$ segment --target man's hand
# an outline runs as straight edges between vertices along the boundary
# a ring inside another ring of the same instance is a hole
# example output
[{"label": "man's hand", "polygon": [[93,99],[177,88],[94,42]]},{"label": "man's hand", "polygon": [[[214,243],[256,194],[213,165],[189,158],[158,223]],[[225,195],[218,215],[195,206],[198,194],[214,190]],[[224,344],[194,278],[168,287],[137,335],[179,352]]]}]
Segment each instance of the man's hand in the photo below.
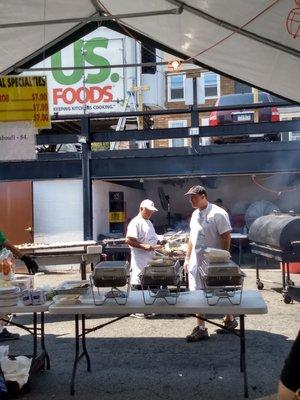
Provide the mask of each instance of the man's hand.
[{"label": "man's hand", "polygon": [[154,250],[154,246],[153,246],[149,244],[141,244],[142,249],[146,251],[152,251]]},{"label": "man's hand", "polygon": [[23,255],[20,259],[24,262],[27,268],[29,273],[31,274],[35,274],[38,270],[38,266],[36,262],[29,256],[27,255]]},{"label": "man's hand", "polygon": [[189,269],[189,265],[190,259],[189,257],[186,257],[184,261],[184,263],[183,268],[186,273],[188,273]]},{"label": "man's hand", "polygon": [[157,245],[152,245],[152,249],[154,250],[158,250],[159,251],[164,249],[164,246],[163,246],[159,244],[155,244]]}]

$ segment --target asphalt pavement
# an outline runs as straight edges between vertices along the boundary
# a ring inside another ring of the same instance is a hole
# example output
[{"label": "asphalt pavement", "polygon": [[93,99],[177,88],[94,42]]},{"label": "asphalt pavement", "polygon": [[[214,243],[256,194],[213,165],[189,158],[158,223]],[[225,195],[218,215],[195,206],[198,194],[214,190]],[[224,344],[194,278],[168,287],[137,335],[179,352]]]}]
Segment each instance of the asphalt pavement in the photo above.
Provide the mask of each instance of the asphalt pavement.
[{"label": "asphalt pavement", "polygon": [[[195,325],[195,319],[191,317],[162,316],[151,319],[138,319],[127,317],[87,336],[87,348],[91,357],[92,371],[87,373],[85,359],[81,360],[77,373],[75,397],[70,397],[69,384],[75,351],[74,336],[74,323],[72,317],[64,316],[46,315],[46,345],[51,361],[51,369],[34,376],[31,383],[31,391],[20,398],[31,400],[67,399],[102,400],[160,400],[203,399],[208,400],[243,399],[243,377],[239,370],[239,339],[233,335],[218,335],[214,332],[215,327],[207,325],[211,338],[206,342],[186,343],[185,338]],[[285,304],[279,291],[281,275],[278,269],[262,270],[261,278],[275,283],[265,282],[265,288],[261,292],[268,306],[269,314],[246,317],[246,351],[250,399],[275,399],[279,374],[285,358],[300,327],[300,303]],[[20,340],[1,344],[10,344],[10,354],[29,354],[32,348],[32,336],[18,328],[10,326],[8,330],[22,334]],[[55,286],[60,282],[78,278],[79,274],[69,273],[44,274],[35,278],[37,285],[49,284]],[[251,268],[246,268],[245,289],[255,289],[255,271]],[[87,320],[88,327],[108,321],[109,318],[93,318]],[[30,323],[29,315],[20,315],[14,318],[15,322]],[[300,285],[300,275],[291,275],[296,284]]]}]

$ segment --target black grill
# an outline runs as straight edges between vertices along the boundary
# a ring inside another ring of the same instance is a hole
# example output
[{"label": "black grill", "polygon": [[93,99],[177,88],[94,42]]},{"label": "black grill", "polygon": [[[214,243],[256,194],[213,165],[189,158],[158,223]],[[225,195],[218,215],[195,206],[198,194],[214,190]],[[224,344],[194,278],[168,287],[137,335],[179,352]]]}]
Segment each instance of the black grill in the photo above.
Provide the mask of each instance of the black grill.
[{"label": "black grill", "polygon": [[[285,302],[289,303],[291,300],[287,292],[287,285],[294,285],[290,278],[289,265],[290,262],[296,262],[300,261],[300,216],[293,214],[285,214],[276,213],[264,216],[263,216],[255,220],[251,226],[249,232],[249,238],[252,252],[257,255],[282,262],[282,278],[283,294]],[[256,281],[258,289],[262,289],[264,286],[259,277],[258,261],[256,256]]]}]

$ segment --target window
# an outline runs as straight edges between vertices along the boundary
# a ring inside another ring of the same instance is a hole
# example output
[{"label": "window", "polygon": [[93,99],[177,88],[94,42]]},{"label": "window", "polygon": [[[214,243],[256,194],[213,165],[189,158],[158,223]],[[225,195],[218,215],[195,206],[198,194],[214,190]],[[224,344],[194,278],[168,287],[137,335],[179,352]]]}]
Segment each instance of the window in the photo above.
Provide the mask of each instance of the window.
[{"label": "window", "polygon": [[168,101],[183,101],[185,98],[184,89],[185,75],[183,74],[175,74],[173,75],[169,75],[168,78]]},{"label": "window", "polygon": [[252,87],[246,84],[241,82],[235,81],[234,84],[235,89],[235,93],[252,93]]},{"label": "window", "polygon": [[[187,145],[187,138],[176,138],[174,139],[170,139],[169,142],[169,147],[183,147]],[[175,128],[186,127],[187,125],[187,121],[185,120],[170,120],[172,121],[168,121],[168,127],[171,128]]]},{"label": "window", "polygon": [[205,98],[207,99],[212,98],[216,98],[219,96],[220,88],[220,76],[215,73],[209,72],[205,72],[204,74],[203,72],[204,78],[204,84]]},{"label": "window", "polygon": [[[142,63],[156,63],[156,51],[155,47],[148,45],[142,44],[141,53],[141,59]],[[142,74],[155,74],[156,72],[156,67],[155,65],[153,66],[142,66]]]}]

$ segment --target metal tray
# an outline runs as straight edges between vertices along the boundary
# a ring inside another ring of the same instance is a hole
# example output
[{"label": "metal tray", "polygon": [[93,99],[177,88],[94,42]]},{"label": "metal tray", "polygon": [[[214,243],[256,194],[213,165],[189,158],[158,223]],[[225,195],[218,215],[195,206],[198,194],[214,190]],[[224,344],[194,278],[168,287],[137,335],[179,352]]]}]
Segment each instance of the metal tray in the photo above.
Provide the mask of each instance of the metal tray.
[{"label": "metal tray", "polygon": [[[72,281],[66,281],[61,283],[54,291],[56,295],[73,294],[77,294],[82,295],[87,294],[90,288],[90,281],[88,280],[76,280]],[[71,287],[74,285],[81,285],[84,287]]]},{"label": "metal tray", "polygon": [[171,266],[159,266],[147,265],[144,269],[140,275],[140,281],[143,286],[166,286],[168,285],[177,286],[179,282],[180,278],[180,273],[182,269],[178,260]]},{"label": "metal tray", "polygon": [[91,276],[91,278],[95,287],[112,287],[125,286],[128,282],[130,275],[130,267],[128,261],[104,261],[106,262],[101,262],[95,266],[94,270]]}]

